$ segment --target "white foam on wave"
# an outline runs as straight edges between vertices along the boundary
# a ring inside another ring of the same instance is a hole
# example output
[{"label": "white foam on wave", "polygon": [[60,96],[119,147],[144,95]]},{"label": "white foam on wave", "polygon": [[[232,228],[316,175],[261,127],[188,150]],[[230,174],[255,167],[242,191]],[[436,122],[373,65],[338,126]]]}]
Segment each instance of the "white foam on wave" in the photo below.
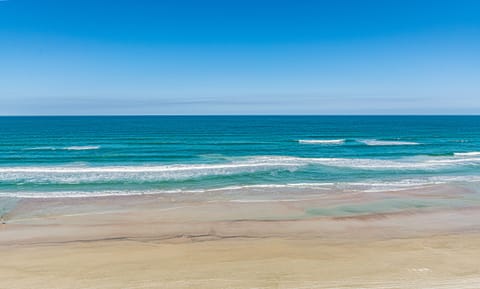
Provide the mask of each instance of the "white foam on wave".
[{"label": "white foam on wave", "polygon": [[38,147],[26,148],[23,150],[38,150],[42,151],[51,150],[55,151],[56,150],[70,150],[74,151],[87,150],[95,150],[100,149],[100,146],[96,145],[88,145],[86,146],[72,146],[62,147],[44,146]]},{"label": "white foam on wave", "polygon": [[64,150],[95,150],[100,149],[100,146],[96,145],[96,146],[91,145],[89,146],[72,146],[61,148]]},{"label": "white foam on wave", "polygon": [[331,145],[335,145],[342,144],[347,140],[343,139],[331,139],[327,140],[325,139],[321,140],[317,139],[302,139],[297,141],[302,144],[316,144]]},{"label": "white foam on wave", "polygon": [[122,196],[138,196],[145,195],[166,194],[183,193],[187,193],[187,191],[177,190],[115,190],[105,190],[103,191],[62,191],[40,192],[31,191],[13,192],[0,193],[0,197],[21,198],[43,199],[58,198],[76,198],[99,197]]},{"label": "white foam on wave", "polygon": [[49,146],[45,146],[41,147],[36,147],[22,149],[25,150],[56,150],[57,148]]},{"label": "white foam on wave", "polygon": [[78,183],[119,181],[130,180],[137,182],[150,181],[177,180],[188,179],[205,176],[228,175],[243,173],[254,173],[260,171],[279,170],[294,170],[304,165],[302,162],[271,158],[249,159],[217,164],[182,164],[147,166],[102,166],[98,167],[86,166],[52,166],[18,167],[0,167],[0,181],[9,181],[33,183],[39,182],[54,183]]},{"label": "white foam on wave", "polygon": [[266,184],[244,185],[232,186],[210,189],[207,191],[230,191],[250,189],[254,190],[261,189],[273,189],[296,188],[310,189],[314,188],[320,190],[328,189],[327,187],[334,185],[336,183],[326,182],[321,183],[317,182],[318,183],[298,183],[276,184]]},{"label": "white foam on wave", "polygon": [[99,167],[81,165],[63,166],[35,166],[13,167],[0,167],[0,181],[20,183],[48,183],[71,184],[126,181],[133,182],[146,182],[170,180],[182,180],[208,176],[219,176],[250,173],[276,171],[294,171],[306,166],[312,165],[367,170],[432,170],[460,166],[480,166],[480,157],[465,157],[461,158],[453,156],[436,157],[408,158],[396,160],[348,158],[306,158],[283,156],[259,156],[248,158],[237,158],[227,163],[207,164],[179,164],[150,166],[146,165],[138,166],[97,166]]},{"label": "white foam on wave", "polygon": [[413,145],[419,145],[421,144],[416,142],[402,141],[394,141],[380,140],[372,139],[368,139],[366,140],[356,140],[359,142],[369,146],[394,146]]},{"label": "white foam on wave", "polygon": [[[14,192],[4,192],[0,193],[0,197],[31,198],[74,198],[97,197],[122,196],[157,195],[158,194],[178,194],[227,193],[238,192],[256,192],[260,190],[265,193],[275,193],[275,197],[280,192],[296,192],[290,190],[300,190],[314,195],[327,194],[331,192],[388,192],[409,190],[425,188],[434,185],[442,185],[452,183],[476,183],[480,182],[480,176],[433,176],[422,178],[411,178],[396,180],[353,182],[339,182],[335,183],[329,182],[298,183],[270,184],[242,185],[207,189],[191,189],[159,190],[155,189],[149,190],[117,190],[83,191],[63,191],[41,192],[30,191]],[[242,201],[249,201],[247,195]],[[279,199],[273,198],[269,201],[278,201]],[[296,200],[301,200],[294,197],[292,198]],[[256,198],[251,201],[258,201]]]},{"label": "white foam on wave", "polygon": [[467,156],[480,156],[480,152],[457,152],[459,153],[454,153],[454,156],[460,156],[462,157]]}]

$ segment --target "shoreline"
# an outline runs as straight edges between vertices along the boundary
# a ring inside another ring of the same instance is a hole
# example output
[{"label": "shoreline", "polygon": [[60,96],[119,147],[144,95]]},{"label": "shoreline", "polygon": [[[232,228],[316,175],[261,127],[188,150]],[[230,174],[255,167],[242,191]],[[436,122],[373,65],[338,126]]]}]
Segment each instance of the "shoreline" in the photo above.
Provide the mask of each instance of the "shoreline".
[{"label": "shoreline", "polygon": [[361,208],[382,199],[397,199],[399,194],[410,200],[456,199],[465,197],[470,192],[450,187],[435,187],[428,190],[353,194],[349,192],[327,195],[308,194],[287,200],[251,201],[238,201],[238,196],[213,195],[159,195],[50,199],[20,199],[8,216],[7,224],[0,225],[0,253],[2,260],[0,267],[0,288],[16,289],[47,288],[284,288],[465,288],[480,288],[480,249],[480,206],[409,208],[397,211],[346,215],[316,215],[308,212],[313,208],[342,210],[347,204]]},{"label": "shoreline", "polygon": [[279,199],[276,195],[251,198],[251,195],[217,193],[213,194],[170,194],[69,198],[18,199],[12,210],[3,216],[5,221],[0,236],[0,245],[12,243],[33,243],[37,240],[43,242],[86,240],[130,238],[163,239],[173,239],[177,236],[201,236],[214,238],[233,238],[237,237],[258,238],[280,237],[319,238],[323,240],[378,239],[417,237],[465,232],[480,232],[480,203],[475,201],[476,192],[464,188],[442,185],[407,191],[391,191],[370,193],[349,191],[325,195],[323,191],[286,195]]}]

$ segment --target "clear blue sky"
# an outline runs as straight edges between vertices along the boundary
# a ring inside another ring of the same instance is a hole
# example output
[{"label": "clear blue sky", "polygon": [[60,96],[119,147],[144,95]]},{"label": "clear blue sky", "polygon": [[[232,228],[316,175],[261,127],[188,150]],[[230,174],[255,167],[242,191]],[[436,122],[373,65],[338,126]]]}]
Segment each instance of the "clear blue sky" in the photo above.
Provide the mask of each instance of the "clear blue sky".
[{"label": "clear blue sky", "polygon": [[378,0],[283,1],[251,0],[193,1],[179,0],[151,1],[143,0],[117,1],[97,0],[2,0],[0,4],[0,115],[101,114],[480,114],[480,1]]}]

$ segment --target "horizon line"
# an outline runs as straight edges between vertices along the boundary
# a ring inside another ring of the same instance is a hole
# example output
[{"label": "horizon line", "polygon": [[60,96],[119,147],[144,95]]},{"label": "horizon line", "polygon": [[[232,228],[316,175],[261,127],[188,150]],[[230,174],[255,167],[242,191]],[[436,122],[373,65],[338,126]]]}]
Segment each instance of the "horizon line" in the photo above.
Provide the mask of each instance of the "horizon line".
[{"label": "horizon line", "polygon": [[167,116],[177,117],[185,116],[204,117],[213,116],[211,117],[220,116],[320,116],[343,116],[341,117],[350,116],[480,116],[480,113],[476,114],[77,114],[79,115],[71,114],[55,114],[49,115],[45,114],[31,115],[24,114],[26,115],[0,115],[0,117],[137,117],[154,116],[158,117]]}]

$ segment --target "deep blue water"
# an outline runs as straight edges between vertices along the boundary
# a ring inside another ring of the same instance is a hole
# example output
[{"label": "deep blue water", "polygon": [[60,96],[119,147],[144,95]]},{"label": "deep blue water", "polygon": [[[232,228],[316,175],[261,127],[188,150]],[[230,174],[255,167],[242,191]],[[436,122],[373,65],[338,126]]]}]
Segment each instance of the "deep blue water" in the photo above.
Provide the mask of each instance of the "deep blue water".
[{"label": "deep blue water", "polygon": [[197,191],[229,187],[286,187],[294,191],[296,187],[335,186],[341,189],[349,188],[369,190],[426,185],[431,183],[460,182],[476,185],[480,178],[480,116],[172,116],[146,116],[142,117],[0,117],[0,196],[34,196],[124,194],[144,192]]}]

